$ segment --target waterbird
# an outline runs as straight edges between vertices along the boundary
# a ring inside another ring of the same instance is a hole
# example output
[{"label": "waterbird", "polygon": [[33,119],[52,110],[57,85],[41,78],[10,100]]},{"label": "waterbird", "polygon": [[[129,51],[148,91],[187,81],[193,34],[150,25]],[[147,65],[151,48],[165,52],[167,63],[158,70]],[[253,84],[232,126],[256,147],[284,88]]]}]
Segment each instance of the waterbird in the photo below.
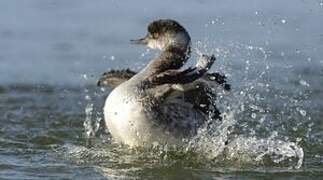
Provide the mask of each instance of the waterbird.
[{"label": "waterbird", "polygon": [[226,77],[219,73],[208,73],[208,71],[216,59],[214,55],[209,56],[204,54],[200,55],[195,66],[184,69],[182,67],[190,57],[191,51],[191,38],[185,28],[176,21],[171,19],[160,19],[149,23],[146,36],[135,40],[131,40],[131,44],[141,44],[153,49],[159,49],[160,53],[147,65],[140,72],[135,72],[129,69],[123,70],[113,70],[104,73],[97,82],[98,86],[109,85],[113,89],[106,99],[104,107],[104,117],[106,126],[113,138],[117,141],[132,147],[140,146],[163,145],[178,145],[183,144],[183,140],[196,135],[198,128],[202,125],[206,123],[208,119],[221,119],[220,113],[214,102],[215,98],[215,93],[213,87],[215,83],[223,86],[225,90],[230,90],[230,86],[226,81]]}]

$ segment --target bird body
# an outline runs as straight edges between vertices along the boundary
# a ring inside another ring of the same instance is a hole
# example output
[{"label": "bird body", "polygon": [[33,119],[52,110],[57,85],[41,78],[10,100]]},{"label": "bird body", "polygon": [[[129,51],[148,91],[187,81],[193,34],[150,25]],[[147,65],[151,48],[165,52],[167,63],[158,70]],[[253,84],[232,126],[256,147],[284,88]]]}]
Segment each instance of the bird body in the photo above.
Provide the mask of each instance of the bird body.
[{"label": "bird body", "polygon": [[[148,33],[146,37],[132,41],[138,44],[144,44],[151,48],[158,48],[162,52],[150,62],[144,69],[137,73],[129,70],[123,71],[114,71],[110,73],[105,73],[103,78],[99,80],[98,84],[108,84],[113,81],[115,87],[109,95],[106,100],[104,108],[104,115],[107,128],[115,140],[131,146],[148,146],[156,144],[163,144],[179,145],[183,143],[183,139],[191,137],[195,135],[198,129],[209,117],[208,108],[213,105],[212,101],[207,93],[212,91],[208,84],[201,79],[206,73],[212,65],[215,60],[214,56],[201,55],[195,66],[182,70],[180,69],[188,59],[190,55],[190,38],[187,32],[180,24],[173,20],[166,19],[152,22],[148,27]],[[219,113],[214,106],[216,117],[219,118]],[[205,102],[205,106],[201,105]]]}]

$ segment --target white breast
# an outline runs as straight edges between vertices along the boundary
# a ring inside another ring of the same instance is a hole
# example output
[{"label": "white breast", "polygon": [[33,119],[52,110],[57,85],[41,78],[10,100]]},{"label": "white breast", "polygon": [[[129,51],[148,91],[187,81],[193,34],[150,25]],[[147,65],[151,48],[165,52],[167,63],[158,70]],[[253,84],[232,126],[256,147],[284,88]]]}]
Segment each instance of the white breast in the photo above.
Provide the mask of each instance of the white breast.
[{"label": "white breast", "polygon": [[143,146],[158,142],[159,143],[177,143],[178,139],[172,137],[168,137],[163,130],[154,124],[154,118],[150,112],[145,109],[140,101],[137,97],[135,93],[124,84],[122,84],[113,90],[110,94],[106,100],[104,108],[104,113],[106,125],[114,139],[120,142],[127,144],[131,146]]},{"label": "white breast", "polygon": [[[176,136],[176,134],[167,132],[167,129],[173,128],[174,122],[170,123],[169,127],[161,126],[157,123],[158,119],[155,113],[151,111],[149,107],[144,107],[141,100],[136,93],[133,87],[126,82],[114,89],[110,94],[106,100],[104,108],[104,113],[106,125],[114,139],[131,146],[149,146],[152,144],[181,144],[183,136]],[[185,122],[191,123],[192,118],[196,120],[201,118],[201,116],[197,117],[197,113],[193,110],[191,111],[189,106],[186,105],[182,102],[178,102],[178,106],[176,103],[176,108],[172,108],[168,104],[164,107],[160,107],[163,113],[173,117],[174,121],[181,120],[177,118],[187,118]],[[185,110],[185,116],[177,116],[182,112],[172,112],[177,109],[181,109]],[[175,102],[171,102],[173,106]]]}]

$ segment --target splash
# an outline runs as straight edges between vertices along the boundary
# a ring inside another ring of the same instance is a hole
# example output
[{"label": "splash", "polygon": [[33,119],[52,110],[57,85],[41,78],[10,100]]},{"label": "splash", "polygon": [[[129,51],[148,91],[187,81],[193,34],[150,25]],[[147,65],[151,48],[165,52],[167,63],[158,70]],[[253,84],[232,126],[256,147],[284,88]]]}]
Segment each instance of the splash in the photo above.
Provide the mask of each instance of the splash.
[{"label": "splash", "polygon": [[[262,47],[247,45],[240,43],[228,43],[227,48],[224,44],[219,48],[209,48],[216,46],[206,39],[203,43],[202,41],[197,42],[196,47],[198,54],[200,51],[216,54],[221,63],[226,63],[226,66],[230,66],[230,62],[222,62],[231,57],[235,64],[242,64],[239,71],[222,66],[217,67],[218,71],[224,71],[228,74],[237,79],[241,82],[237,82],[238,87],[234,88],[229,97],[221,92],[217,94],[221,98],[215,102],[223,113],[222,123],[213,123],[211,127],[202,127],[195,138],[191,139],[188,147],[196,151],[210,159],[217,161],[230,161],[254,164],[264,163],[269,161],[275,164],[283,164],[287,162],[294,162],[286,165],[298,169],[302,167],[304,156],[304,152],[298,140],[302,138],[296,138],[297,142],[290,141],[286,130],[285,123],[289,124],[291,119],[297,119],[297,113],[301,115],[301,118],[306,118],[306,112],[302,107],[301,100],[290,94],[286,94],[284,91],[275,89],[275,85],[268,81],[271,72],[271,65],[267,58],[271,56],[271,52]],[[285,103],[281,109],[277,109],[276,101],[281,101],[285,98],[289,103]],[[308,88],[310,85],[301,79],[298,83]],[[302,97],[307,97],[303,92],[298,91],[298,95]],[[299,127],[302,123],[299,122],[294,126]],[[278,130],[273,132],[274,128]],[[293,130],[297,131],[297,128]]]},{"label": "splash", "polygon": [[87,144],[90,145],[91,143],[90,139],[94,138],[100,127],[100,123],[102,119],[101,114],[99,111],[94,111],[94,103],[91,101],[93,101],[90,95],[89,94],[89,90],[87,89],[85,89],[85,94],[86,92],[85,99],[86,103],[85,110],[85,119],[83,123],[84,128],[85,132],[85,137],[87,140]]},{"label": "splash", "polygon": [[274,163],[280,163],[287,160],[291,160],[292,158],[296,158],[297,160],[296,164],[292,167],[298,169],[301,167],[303,162],[304,154],[303,150],[297,143],[284,141],[272,138],[271,137],[267,138],[259,139],[255,137],[245,137],[241,136],[236,138],[228,145],[227,150],[228,150],[226,154],[228,160],[237,159],[246,161],[250,161],[257,162],[264,161],[267,155]]},{"label": "splash", "polygon": [[226,147],[231,129],[230,128],[235,124],[235,120],[232,113],[223,113],[222,116],[223,121],[220,123],[208,122],[205,126],[200,128],[196,136],[190,140],[189,141],[187,148],[187,150],[193,150],[193,151],[202,153],[203,155],[209,159],[214,159],[216,158],[223,153]]},{"label": "splash", "polygon": [[[230,162],[244,164],[265,164],[269,162],[269,166],[284,165],[288,167],[301,168],[304,157],[304,152],[300,144],[299,137],[290,136],[289,131],[297,132],[305,123],[304,118],[311,118],[301,103],[300,97],[307,96],[297,89],[296,95],[287,93],[281,89],[277,88],[277,85],[268,78],[272,72],[272,65],[268,58],[272,56],[272,52],[263,47],[256,46],[235,42],[231,42],[214,49],[216,45],[207,40],[204,42],[200,41],[195,45],[197,53],[216,54],[220,65],[216,66],[215,70],[226,74],[232,82],[233,90],[229,95],[223,91],[216,89],[218,97],[215,102],[222,113],[222,122],[211,120],[199,129],[197,135],[191,139],[184,139],[187,144],[184,151],[178,150],[176,157],[183,152],[188,156],[192,156],[191,151],[197,154],[203,162],[205,157],[209,162]],[[87,138],[95,137],[98,131],[101,119],[100,114],[102,112],[97,113],[94,106],[94,101],[87,91],[86,99],[84,128]],[[155,146],[150,152],[145,151],[140,156],[150,162],[153,159],[159,158],[172,160],[172,151],[170,147],[159,147]],[[306,88],[311,86],[305,80],[299,79],[296,83]],[[131,154],[138,157],[138,152],[131,151]],[[82,152],[90,152],[91,150],[83,148]],[[287,124],[292,128],[286,129]],[[117,148],[118,151],[122,150]]]},{"label": "splash", "polygon": [[201,128],[196,136],[190,140],[186,150],[188,151],[192,150],[199,153],[202,156],[215,162],[228,161],[241,164],[253,164],[257,165],[269,160],[271,162],[278,164],[295,160],[297,162],[287,165],[297,169],[301,168],[303,163],[304,153],[302,148],[297,143],[283,140],[277,139],[277,133],[273,133],[273,135],[267,138],[259,138],[255,136],[247,137],[243,135],[238,135],[234,134],[234,130],[232,128],[237,122],[234,117],[234,112],[232,111],[229,113],[224,113],[223,117],[223,121],[221,124],[216,123],[211,126]]}]

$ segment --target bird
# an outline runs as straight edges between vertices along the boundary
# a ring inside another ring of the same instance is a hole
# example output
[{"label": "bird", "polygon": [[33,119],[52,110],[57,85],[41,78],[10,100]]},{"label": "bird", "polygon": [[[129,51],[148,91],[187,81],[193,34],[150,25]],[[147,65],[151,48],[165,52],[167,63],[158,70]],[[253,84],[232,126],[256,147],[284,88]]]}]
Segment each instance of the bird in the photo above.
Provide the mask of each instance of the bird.
[{"label": "bird", "polygon": [[159,49],[160,53],[149,62],[143,69],[138,72],[133,71],[129,69],[121,70],[111,70],[102,74],[97,83],[98,86],[110,86],[112,90],[106,99],[103,110],[105,123],[108,130],[115,141],[125,144],[131,147],[143,147],[159,145],[172,145],[179,146],[185,143],[184,139],[190,138],[196,135],[198,129],[210,119],[214,119],[221,120],[221,114],[214,102],[216,95],[213,88],[214,84],[221,85],[225,90],[230,91],[230,85],[226,81],[226,76],[216,72],[212,74],[208,72],[216,59],[214,55],[201,54],[198,59],[196,65],[185,69],[182,68],[190,57],[191,51],[191,39],[189,34],[185,28],[175,20],[169,19],[159,19],[149,23],[146,36],[135,40],[131,40],[131,44],[140,44],[152,49]]}]

